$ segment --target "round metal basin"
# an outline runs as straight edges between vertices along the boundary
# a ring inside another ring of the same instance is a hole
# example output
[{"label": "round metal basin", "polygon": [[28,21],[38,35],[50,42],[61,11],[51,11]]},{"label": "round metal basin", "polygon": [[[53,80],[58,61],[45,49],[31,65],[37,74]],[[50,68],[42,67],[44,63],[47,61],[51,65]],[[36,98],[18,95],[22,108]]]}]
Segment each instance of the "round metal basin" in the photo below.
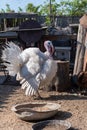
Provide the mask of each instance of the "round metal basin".
[{"label": "round metal basin", "polygon": [[15,105],[12,107],[12,111],[14,111],[19,118],[26,121],[32,121],[41,120],[49,118],[53,116],[57,113],[59,108],[60,108],[60,105],[55,103],[49,103],[43,102],[39,103],[41,102],[37,103],[39,102],[35,102],[33,103],[24,103]]},{"label": "round metal basin", "polygon": [[42,121],[33,125],[32,128],[32,130],[68,130],[71,126],[71,124],[69,122],[61,120],[49,120],[45,121]]}]

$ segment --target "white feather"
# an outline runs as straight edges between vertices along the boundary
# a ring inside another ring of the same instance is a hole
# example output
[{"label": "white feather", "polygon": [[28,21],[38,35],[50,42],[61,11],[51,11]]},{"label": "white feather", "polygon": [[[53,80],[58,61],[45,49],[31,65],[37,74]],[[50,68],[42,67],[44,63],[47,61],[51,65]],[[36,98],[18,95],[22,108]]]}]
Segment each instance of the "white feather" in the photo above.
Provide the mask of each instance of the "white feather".
[{"label": "white feather", "polygon": [[14,76],[16,74],[18,74],[16,73],[20,70],[20,66],[22,61],[20,57],[19,56],[21,52],[21,49],[16,45],[12,42],[10,42],[6,44],[7,46],[2,52],[2,57],[3,61],[6,61],[10,63],[8,64],[9,63],[4,63],[5,66],[7,66],[7,70],[8,70],[10,75]]}]

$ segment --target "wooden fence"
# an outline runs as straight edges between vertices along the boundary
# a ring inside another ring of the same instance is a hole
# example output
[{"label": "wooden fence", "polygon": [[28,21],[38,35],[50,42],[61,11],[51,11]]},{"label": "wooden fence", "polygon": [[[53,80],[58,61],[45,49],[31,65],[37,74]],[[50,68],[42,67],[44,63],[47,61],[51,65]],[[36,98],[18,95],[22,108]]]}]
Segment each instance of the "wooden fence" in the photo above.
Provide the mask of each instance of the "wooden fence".
[{"label": "wooden fence", "polygon": [[[36,19],[40,24],[44,24],[46,21],[46,17],[48,16],[40,16],[36,14],[22,13],[0,13],[0,31],[5,30],[6,30],[7,27],[15,27],[19,26],[22,22],[28,19]],[[54,19],[54,24],[56,22],[57,25],[63,27],[67,26],[72,23],[79,23],[79,21],[80,17],[74,16],[56,16],[52,18]]]},{"label": "wooden fence", "polygon": [[[44,24],[46,21],[46,16],[38,16],[37,14],[21,13],[0,13],[0,43],[5,43],[5,41],[10,39],[11,40],[16,40],[18,36],[18,33],[15,31],[11,32],[13,31],[6,32],[9,28],[14,27],[16,28],[17,27],[23,22],[26,20],[31,19],[36,19],[40,24]],[[72,16],[73,17],[69,16],[57,16],[53,17],[56,22],[57,25],[62,27],[69,26],[69,24],[73,24],[71,23],[75,24],[80,22],[79,21],[80,17]],[[72,41],[74,40],[75,42],[76,38],[76,34],[75,37],[71,34],[72,35],[67,36],[69,35],[61,36],[63,35],[60,36],[56,35],[58,36],[53,36],[53,39],[52,38],[52,36],[50,36],[50,41],[51,40],[58,39],[56,40],[61,39],[61,37],[65,38],[63,37],[66,37],[72,40]],[[43,36],[42,39],[42,41],[47,40],[49,37],[47,36]],[[43,45],[41,44],[39,44],[39,47],[42,46],[41,49],[42,51],[43,49]]]},{"label": "wooden fence", "polygon": [[[79,23],[79,19],[82,17],[79,16],[54,16],[53,19],[54,24],[56,22],[57,25],[63,27],[69,26],[69,24],[78,24]],[[48,16],[37,16],[37,20],[42,24],[46,21],[46,17]]]}]

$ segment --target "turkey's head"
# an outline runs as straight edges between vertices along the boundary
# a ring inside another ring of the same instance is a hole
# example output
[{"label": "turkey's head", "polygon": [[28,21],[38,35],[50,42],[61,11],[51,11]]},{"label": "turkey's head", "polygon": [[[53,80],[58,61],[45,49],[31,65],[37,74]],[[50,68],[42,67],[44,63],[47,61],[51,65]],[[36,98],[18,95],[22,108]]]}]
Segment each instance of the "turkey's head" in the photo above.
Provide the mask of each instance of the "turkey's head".
[{"label": "turkey's head", "polygon": [[51,41],[48,40],[44,42],[44,46],[46,50],[49,54],[51,57],[53,55],[54,51],[54,47]]}]

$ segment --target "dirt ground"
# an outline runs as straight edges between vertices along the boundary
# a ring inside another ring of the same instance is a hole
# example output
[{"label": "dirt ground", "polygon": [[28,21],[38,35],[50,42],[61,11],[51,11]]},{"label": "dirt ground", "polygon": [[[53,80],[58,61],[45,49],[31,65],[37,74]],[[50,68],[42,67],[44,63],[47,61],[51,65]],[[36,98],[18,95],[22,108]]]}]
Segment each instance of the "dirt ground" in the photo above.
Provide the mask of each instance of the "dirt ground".
[{"label": "dirt ground", "polygon": [[43,102],[44,101],[49,102],[53,102],[57,103],[61,105],[61,107],[56,115],[50,119],[52,119],[65,120],[70,122],[74,130],[87,130],[87,96],[78,95],[74,93],[73,94],[67,93],[59,93],[54,91],[48,92],[44,91],[44,92],[40,90],[40,94],[45,98],[41,101],[42,100],[34,100],[33,98],[25,96],[24,91],[20,89],[22,88],[20,86],[4,85],[0,85],[0,130],[31,130],[31,128],[34,123],[35,122],[27,122],[23,121],[17,117],[13,111],[11,111],[11,107],[15,104],[19,103],[32,101],[32,102],[36,101],[40,102],[39,101]]}]

